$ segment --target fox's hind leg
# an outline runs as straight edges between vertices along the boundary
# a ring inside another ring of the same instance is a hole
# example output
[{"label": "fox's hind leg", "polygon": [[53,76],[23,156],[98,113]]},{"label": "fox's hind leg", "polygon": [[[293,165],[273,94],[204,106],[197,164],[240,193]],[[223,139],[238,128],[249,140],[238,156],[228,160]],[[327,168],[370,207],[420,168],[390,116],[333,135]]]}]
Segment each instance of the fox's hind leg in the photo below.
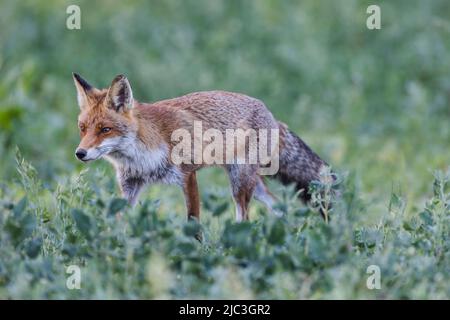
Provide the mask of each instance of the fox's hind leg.
[{"label": "fox's hind leg", "polygon": [[276,197],[272,194],[266,185],[262,177],[260,175],[257,180],[256,187],[254,193],[254,195],[255,199],[261,202],[273,213],[277,216],[280,217],[284,214],[273,206],[277,203],[277,201]]},{"label": "fox's hind leg", "polygon": [[248,211],[249,203],[253,195],[255,189],[258,176],[257,175],[257,167],[254,165],[238,165],[234,164],[226,167],[230,180],[231,187],[234,200],[236,208],[236,222],[249,221],[249,216]]}]

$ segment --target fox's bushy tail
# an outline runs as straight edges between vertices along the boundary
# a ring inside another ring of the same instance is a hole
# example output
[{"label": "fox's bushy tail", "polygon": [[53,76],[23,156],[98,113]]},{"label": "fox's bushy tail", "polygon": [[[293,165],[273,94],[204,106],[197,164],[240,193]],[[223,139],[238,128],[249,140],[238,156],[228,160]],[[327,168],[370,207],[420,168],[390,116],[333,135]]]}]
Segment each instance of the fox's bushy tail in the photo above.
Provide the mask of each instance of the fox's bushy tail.
[{"label": "fox's bushy tail", "polygon": [[320,172],[323,167],[329,165],[324,161],[299,137],[296,134],[289,130],[286,124],[280,122],[280,144],[279,171],[274,177],[278,179],[284,184],[294,184],[297,191],[303,189],[303,190],[300,194],[301,199],[306,202],[310,200],[310,195],[308,192],[309,186],[312,181],[320,179]]}]

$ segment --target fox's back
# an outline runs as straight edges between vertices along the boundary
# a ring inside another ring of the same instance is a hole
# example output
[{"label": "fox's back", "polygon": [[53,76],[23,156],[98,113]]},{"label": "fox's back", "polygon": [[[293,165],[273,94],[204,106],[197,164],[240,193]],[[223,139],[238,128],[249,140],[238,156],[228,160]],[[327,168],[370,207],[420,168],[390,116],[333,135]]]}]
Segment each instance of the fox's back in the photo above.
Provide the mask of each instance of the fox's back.
[{"label": "fox's back", "polygon": [[159,101],[145,106],[147,110],[153,109],[163,113],[166,111],[173,112],[178,115],[179,120],[186,123],[192,123],[192,121],[202,121],[203,129],[214,128],[223,131],[227,129],[264,129],[273,129],[278,128],[277,122],[262,101],[244,94],[224,91],[202,91],[191,93],[186,95],[171,99]]}]

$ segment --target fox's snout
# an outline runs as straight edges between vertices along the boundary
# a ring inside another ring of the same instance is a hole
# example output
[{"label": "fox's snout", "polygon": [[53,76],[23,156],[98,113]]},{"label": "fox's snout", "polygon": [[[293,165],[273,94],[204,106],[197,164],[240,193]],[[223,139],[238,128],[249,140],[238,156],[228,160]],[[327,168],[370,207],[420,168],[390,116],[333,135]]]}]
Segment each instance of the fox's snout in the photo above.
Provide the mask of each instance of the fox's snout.
[{"label": "fox's snout", "polygon": [[86,162],[96,160],[102,156],[106,154],[106,152],[96,147],[85,149],[82,147],[78,147],[75,152],[75,156],[80,160],[84,162]]},{"label": "fox's snout", "polygon": [[98,159],[109,154],[110,153],[115,151],[120,148],[121,142],[120,138],[117,137],[113,138],[108,138],[103,140],[100,144],[96,145],[89,145],[83,140],[76,149],[75,154],[76,158],[84,162],[93,161]]},{"label": "fox's snout", "polygon": [[87,155],[87,151],[85,149],[80,148],[76,149],[76,150],[75,154],[78,159],[83,161],[83,160],[86,156]]}]

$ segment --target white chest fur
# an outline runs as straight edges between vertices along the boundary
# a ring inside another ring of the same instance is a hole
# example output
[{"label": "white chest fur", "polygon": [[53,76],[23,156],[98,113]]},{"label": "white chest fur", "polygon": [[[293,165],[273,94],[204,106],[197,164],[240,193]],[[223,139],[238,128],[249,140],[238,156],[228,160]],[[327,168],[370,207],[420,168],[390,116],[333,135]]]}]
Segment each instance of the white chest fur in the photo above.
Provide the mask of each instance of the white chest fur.
[{"label": "white chest fur", "polygon": [[163,145],[151,150],[140,141],[124,137],[121,137],[120,146],[116,151],[112,152],[106,157],[115,167],[120,180],[132,178],[137,178],[142,180],[146,183],[160,183],[181,185],[183,180],[182,174],[179,169],[168,161],[168,147]]}]

